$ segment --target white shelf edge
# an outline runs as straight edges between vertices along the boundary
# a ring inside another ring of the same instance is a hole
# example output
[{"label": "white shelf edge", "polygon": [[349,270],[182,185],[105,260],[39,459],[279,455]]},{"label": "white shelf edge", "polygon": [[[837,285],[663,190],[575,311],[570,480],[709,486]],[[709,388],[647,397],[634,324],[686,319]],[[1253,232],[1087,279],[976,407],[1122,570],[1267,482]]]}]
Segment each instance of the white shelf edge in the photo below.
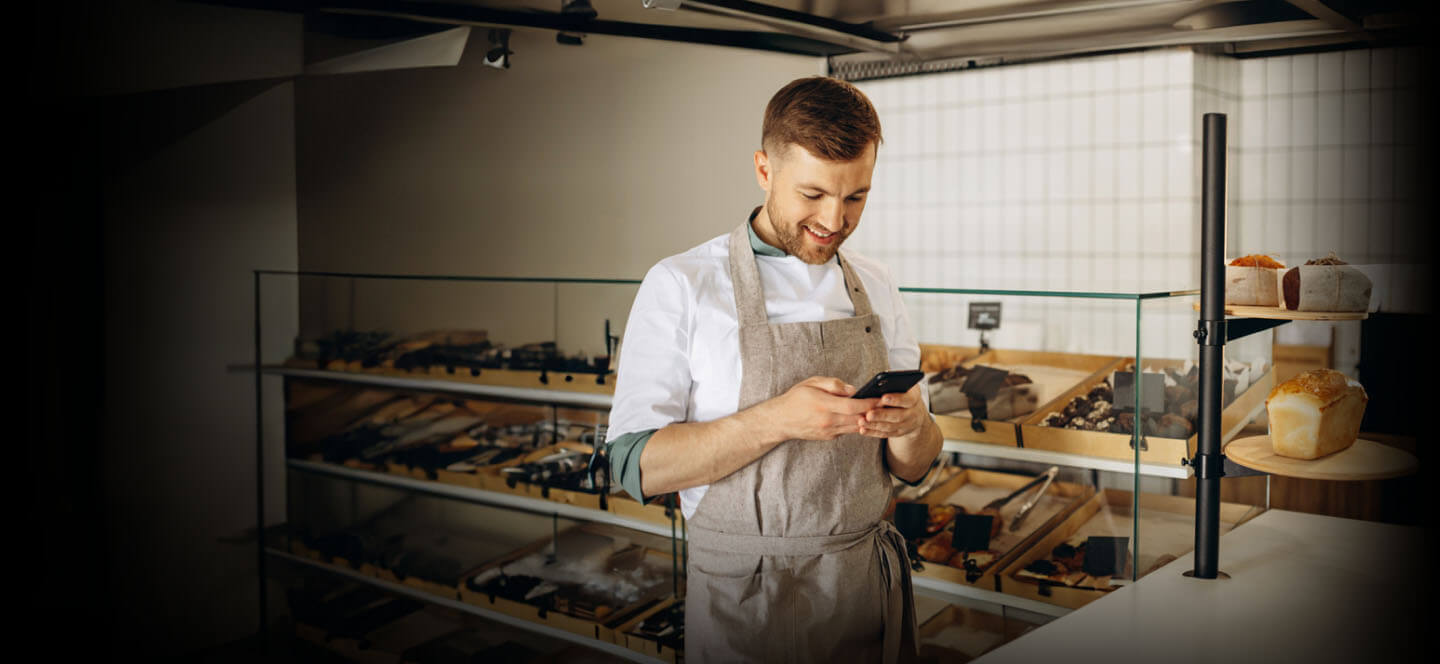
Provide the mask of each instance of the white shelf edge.
[{"label": "white shelf edge", "polygon": [[265,375],[275,375],[326,380],[407,389],[432,390],[561,405],[610,408],[612,402],[611,395],[556,390],[489,385],[432,378],[405,377],[351,372],[264,366],[258,371]]},{"label": "white shelf edge", "polygon": [[[943,451],[1014,460],[1131,474],[1136,473],[1136,465],[1130,461],[1027,448],[1011,447],[947,439],[943,442]],[[1191,477],[1193,472],[1190,466],[1140,463],[1139,474],[1145,476],[1185,479]]]},{"label": "white shelf edge", "polygon": [[635,662],[655,663],[663,660],[648,657],[619,645],[580,635],[546,625],[536,623],[457,600],[441,597],[422,590],[376,578],[267,547],[265,551],[270,556],[305,565],[382,588],[389,591],[441,606],[468,613],[553,638],[565,640]]},{"label": "white shelf edge", "polygon": [[916,575],[912,577],[912,583],[917,593],[922,593],[927,596],[953,603],[963,603],[976,600],[998,604],[1017,609],[1051,617],[1061,617],[1070,613],[1071,609],[1004,593]]},{"label": "white shelf edge", "polygon": [[434,481],[422,480],[324,463],[289,458],[286,465],[297,470],[382,485],[463,500],[470,502],[543,514],[554,514],[561,517],[583,521],[609,524],[667,537],[673,533],[669,526],[618,516],[609,512],[545,500],[452,485]]}]

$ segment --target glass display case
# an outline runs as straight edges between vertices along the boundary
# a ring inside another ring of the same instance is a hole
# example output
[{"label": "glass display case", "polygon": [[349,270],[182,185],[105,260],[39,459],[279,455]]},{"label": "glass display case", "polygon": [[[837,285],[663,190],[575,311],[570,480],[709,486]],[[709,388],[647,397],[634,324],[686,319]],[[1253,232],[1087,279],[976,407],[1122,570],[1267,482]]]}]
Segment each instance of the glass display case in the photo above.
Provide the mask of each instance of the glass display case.
[{"label": "glass display case", "polygon": [[[625,495],[608,471],[603,442],[617,363],[624,362],[624,328],[638,280],[452,277],[259,271],[256,277],[257,350],[258,388],[283,391],[283,442],[261,438],[257,452],[284,450],[286,538],[262,543],[261,559],[314,568],[639,660],[672,660],[684,649],[675,609],[684,595],[685,527],[672,495],[644,506]],[[1195,456],[1197,346],[1194,336],[1196,291],[1138,293],[900,288],[920,348],[932,412],[945,437],[944,452],[918,486],[896,483],[890,517],[913,544],[916,596],[1013,612],[1043,621],[1083,605],[1188,552],[1194,544],[1192,472],[1187,460]],[[1226,347],[1222,420],[1227,441],[1263,412],[1264,397],[1273,385],[1270,331],[1233,342]],[[624,592],[600,597],[536,575],[528,560],[560,559],[593,545],[596,575],[609,575]],[[1263,500],[1222,504],[1222,528],[1234,527],[1264,509]]]}]

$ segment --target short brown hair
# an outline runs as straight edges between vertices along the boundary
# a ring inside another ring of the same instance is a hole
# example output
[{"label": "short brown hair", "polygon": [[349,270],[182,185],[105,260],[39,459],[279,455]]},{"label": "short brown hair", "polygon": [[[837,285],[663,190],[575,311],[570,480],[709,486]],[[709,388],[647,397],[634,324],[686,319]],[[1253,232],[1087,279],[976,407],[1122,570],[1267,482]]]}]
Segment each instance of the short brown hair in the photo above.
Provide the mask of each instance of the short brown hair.
[{"label": "short brown hair", "polygon": [[869,99],[854,85],[834,78],[815,76],[795,80],[783,87],[772,97],[767,106],[762,129],[762,148],[774,156],[791,144],[802,146],[817,157],[831,161],[851,161],[860,157],[870,143],[880,144],[882,140],[879,117]]}]

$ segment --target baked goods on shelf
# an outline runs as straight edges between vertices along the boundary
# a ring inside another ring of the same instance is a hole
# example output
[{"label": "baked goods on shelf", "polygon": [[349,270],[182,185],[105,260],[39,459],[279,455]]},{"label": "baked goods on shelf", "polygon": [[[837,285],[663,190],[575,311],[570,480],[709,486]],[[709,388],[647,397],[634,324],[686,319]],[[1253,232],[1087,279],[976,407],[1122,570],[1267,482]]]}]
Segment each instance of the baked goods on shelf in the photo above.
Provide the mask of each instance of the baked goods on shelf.
[{"label": "baked goods on shelf", "polygon": [[1307,261],[1304,265],[1292,268],[1284,273],[1281,281],[1285,308],[1291,310],[1325,312],[1363,312],[1368,311],[1372,288],[1372,282],[1364,273],[1341,260],[1333,251],[1327,257]]},{"label": "baked goods on shelf", "polygon": [[[1195,363],[1187,361],[1177,367],[1166,367],[1160,370],[1165,384],[1163,411],[1143,413],[1141,419],[1144,435],[1184,440],[1194,434],[1198,423],[1199,369]],[[1111,377],[1107,377],[1084,393],[1072,397],[1063,408],[1048,414],[1038,423],[1042,426],[1077,430],[1129,434],[1133,433],[1136,420],[1132,404],[1115,404]],[[1222,408],[1232,402],[1269,368],[1264,361],[1249,363],[1230,361],[1222,366]],[[1131,369],[1125,366],[1114,373],[1130,373]],[[1144,371],[1149,374],[1157,369],[1147,366]]]},{"label": "baked goods on shelf", "polygon": [[1232,260],[1225,268],[1225,305],[1279,306],[1280,302],[1278,287],[1279,271],[1283,269],[1284,265],[1268,255],[1252,254]]},{"label": "baked goods on shelf", "polygon": [[[1105,552],[1114,556],[1114,560],[1090,561],[1087,568],[1087,551],[1093,538],[1073,536],[1052,549],[1048,557],[1036,559],[1015,573],[1015,577],[1033,579],[1045,583],[1071,587],[1107,590],[1111,587],[1110,578],[1123,575],[1130,561],[1129,550],[1125,545],[1114,546],[1117,542],[1109,542]],[[1128,542],[1128,538],[1121,537],[1112,539]]]},{"label": "baked goods on shelf", "polygon": [[295,340],[295,354],[286,364],[293,367],[359,372],[390,370],[404,372],[429,372],[447,375],[478,377],[486,370],[534,371],[568,374],[594,374],[603,377],[611,373],[610,349],[614,347],[614,338],[606,335],[607,355],[563,354],[554,341],[542,341],[510,347],[492,342],[484,330],[445,330],[398,336],[382,331],[351,331],[341,330],[319,338]]},{"label": "baked goods on shelf", "polygon": [[1368,396],[1360,384],[1335,370],[1318,369],[1304,372],[1274,388],[1266,401],[1270,425],[1270,437],[1275,455],[1299,459],[1313,459],[1349,448],[1357,440]]},{"label": "baked goods on shelf", "polygon": [[560,532],[556,538],[499,564],[488,566],[463,581],[468,599],[483,605],[498,598],[600,623],[613,623],[657,602],[673,590],[672,561],[665,554],[636,541],[621,530],[587,525]]},{"label": "baked goods on shelf", "polygon": [[[985,418],[993,420],[1005,420],[1033,412],[1039,406],[1039,396],[1030,377],[1017,373],[1009,373],[1004,378],[1001,386],[993,397],[986,399]],[[929,379],[931,412],[945,414],[968,410],[971,406],[969,397],[964,391],[967,378],[979,367],[966,367],[958,364],[940,371]]]}]

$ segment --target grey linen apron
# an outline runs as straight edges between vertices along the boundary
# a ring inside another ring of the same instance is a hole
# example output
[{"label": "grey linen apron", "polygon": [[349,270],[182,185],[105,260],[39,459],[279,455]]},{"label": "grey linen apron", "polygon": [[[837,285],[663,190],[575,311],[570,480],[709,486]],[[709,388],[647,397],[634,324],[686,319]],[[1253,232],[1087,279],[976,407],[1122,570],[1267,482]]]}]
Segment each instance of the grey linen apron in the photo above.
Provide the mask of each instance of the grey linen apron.
[{"label": "grey linen apron", "polygon": [[[914,656],[917,636],[906,544],[890,522],[882,520],[892,492],[881,439],[852,434],[830,441],[786,440],[759,459],[711,485],[687,523],[689,538],[687,577],[685,657],[688,663],[747,661],[782,662],[870,661],[891,663]],[[834,376],[857,387],[888,366],[887,346],[863,285],[842,255],[838,259],[856,316],[824,322],[769,324],[761,282],[745,224],[729,235],[729,264],[737,307],[742,369],[739,406],[742,410],[782,393],[810,376]]]}]

